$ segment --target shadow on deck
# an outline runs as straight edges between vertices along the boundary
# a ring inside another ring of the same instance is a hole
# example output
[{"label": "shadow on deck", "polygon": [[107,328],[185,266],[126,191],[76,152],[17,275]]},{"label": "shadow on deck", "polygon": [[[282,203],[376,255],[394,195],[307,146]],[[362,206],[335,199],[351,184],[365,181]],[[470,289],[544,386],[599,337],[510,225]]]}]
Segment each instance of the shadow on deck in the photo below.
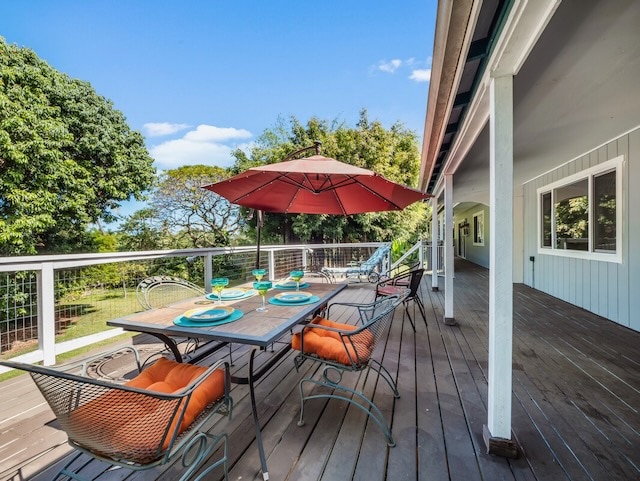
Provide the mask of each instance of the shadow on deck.
[{"label": "shadow on deck", "polygon": [[[335,400],[310,400],[305,407],[305,427],[296,426],[299,412],[298,382],[303,376],[318,375],[317,365],[307,363],[296,373],[291,353],[258,383],[256,392],[271,480],[455,480],[640,480],[640,334],[527,287],[515,285],[514,320],[513,434],[524,452],[516,461],[485,454],[481,430],[486,421],[487,384],[488,270],[458,260],[455,282],[455,316],[459,325],[451,327],[442,324],[444,293],[430,290],[430,278],[423,281],[422,298],[427,308],[427,324],[419,318],[415,335],[400,308],[378,357],[397,379],[401,397],[395,401],[388,387],[372,376],[354,374],[349,381],[364,388],[390,420],[397,446],[389,449],[381,432],[360,410]],[[26,375],[1,384],[0,401],[0,480],[50,480],[52,467],[71,451],[30,379]],[[261,480],[247,386],[233,386],[234,418],[217,420],[212,428],[230,433],[231,480]],[[141,480],[174,479],[180,462],[176,466],[137,473],[124,470],[105,471],[106,465],[95,462],[86,467],[102,480]],[[341,294],[341,300],[362,301],[373,299],[371,287],[355,284]],[[234,355],[235,370],[245,369],[248,350],[238,345]],[[263,361],[271,355],[268,351],[258,354]],[[340,320],[344,322],[349,314],[344,312]]]}]

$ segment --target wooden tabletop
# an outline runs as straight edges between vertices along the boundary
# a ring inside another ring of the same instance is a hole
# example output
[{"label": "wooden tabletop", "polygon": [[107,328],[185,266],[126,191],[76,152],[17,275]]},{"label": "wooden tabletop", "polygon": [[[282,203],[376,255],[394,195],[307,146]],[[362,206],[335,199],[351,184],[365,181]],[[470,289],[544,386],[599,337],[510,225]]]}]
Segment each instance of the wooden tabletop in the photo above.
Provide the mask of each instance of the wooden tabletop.
[{"label": "wooden tabletop", "polygon": [[[302,305],[274,305],[267,303],[268,312],[256,312],[256,308],[261,305],[261,297],[257,295],[246,299],[222,302],[226,306],[231,306],[242,311],[243,317],[235,321],[211,327],[183,327],[175,325],[173,321],[189,310],[200,307],[214,306],[213,301],[208,300],[203,296],[109,321],[108,325],[130,331],[164,335],[174,337],[191,337],[209,340],[236,342],[264,347],[274,342],[294,326],[301,322],[345,288],[347,284],[333,284],[311,283],[301,291],[308,292],[320,298],[317,303]],[[267,294],[267,300],[281,292],[288,292],[272,288]]]}]

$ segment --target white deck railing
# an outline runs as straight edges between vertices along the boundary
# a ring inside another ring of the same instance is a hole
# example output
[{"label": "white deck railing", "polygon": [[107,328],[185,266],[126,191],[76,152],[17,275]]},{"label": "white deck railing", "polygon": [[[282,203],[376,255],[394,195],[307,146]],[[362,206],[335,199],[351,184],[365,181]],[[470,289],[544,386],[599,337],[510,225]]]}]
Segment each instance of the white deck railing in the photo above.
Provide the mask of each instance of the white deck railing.
[{"label": "white deck railing", "polygon": [[[1,305],[6,307],[0,314],[0,335],[16,336],[9,332],[11,324],[17,325],[16,318],[20,316],[31,324],[29,328],[37,339],[37,350],[12,358],[24,362],[42,362],[46,365],[55,364],[57,355],[95,343],[121,334],[122,330],[108,328],[100,332],[64,341],[56,341],[56,320],[61,317],[61,300],[64,290],[75,281],[68,281],[68,272],[77,273],[92,266],[117,265],[121,266],[176,258],[175,262],[184,262],[184,269],[192,269],[197,259],[202,259],[200,284],[207,292],[211,292],[209,281],[214,274],[232,276],[240,283],[251,279],[251,269],[255,266],[256,246],[239,247],[154,251],[12,257],[0,258],[0,281]],[[312,270],[324,267],[345,266],[348,262],[366,259],[382,243],[285,245],[261,246],[261,267],[267,268],[272,279],[276,280],[287,276],[290,270],[298,268]],[[381,271],[391,270],[417,252],[422,266],[426,268],[431,264],[430,246],[418,242],[392,265],[390,257],[384,260]],[[232,272],[226,273],[214,272],[214,258],[224,255],[233,261]],[[10,289],[9,276],[27,278],[34,284],[28,288]],[[131,291],[141,279],[122,279],[126,297],[126,283]],[[141,310],[133,302],[131,312],[113,315],[104,321]],[[37,319],[37,326],[32,326]],[[0,368],[0,373],[6,371]]]},{"label": "white deck railing", "polygon": [[[11,257],[0,257],[0,292],[3,309],[0,313],[0,335],[15,339],[16,334],[9,332],[12,326],[18,326],[18,318],[29,324],[28,328],[37,338],[37,348],[31,352],[12,358],[24,362],[42,362],[46,365],[55,364],[57,355],[122,334],[120,329],[110,329],[69,340],[56,342],[56,317],[60,318],[60,300],[66,285],[74,282],[66,280],[69,272],[77,273],[92,266],[118,265],[122,266],[173,258],[182,258],[187,269],[193,265],[195,259],[202,258],[202,285],[207,292],[211,292],[209,281],[213,275],[214,258],[224,255],[233,259],[235,271],[245,278],[238,278],[238,283],[251,280],[251,269],[255,266],[256,254],[255,246],[244,247],[108,253]],[[261,246],[261,267],[266,267],[274,280],[285,277],[290,270],[301,267],[307,269],[319,260],[326,266],[346,265],[348,261],[365,260],[381,243],[327,244]],[[16,278],[21,278],[21,282],[32,283],[27,290],[21,285],[17,287]],[[387,270],[391,267],[390,258],[385,260],[382,269]],[[129,290],[134,290],[136,281],[129,279]],[[10,339],[0,345],[12,344]],[[14,288],[10,289],[10,278]],[[136,312],[134,308],[128,314]],[[0,368],[0,373],[6,371]]]}]

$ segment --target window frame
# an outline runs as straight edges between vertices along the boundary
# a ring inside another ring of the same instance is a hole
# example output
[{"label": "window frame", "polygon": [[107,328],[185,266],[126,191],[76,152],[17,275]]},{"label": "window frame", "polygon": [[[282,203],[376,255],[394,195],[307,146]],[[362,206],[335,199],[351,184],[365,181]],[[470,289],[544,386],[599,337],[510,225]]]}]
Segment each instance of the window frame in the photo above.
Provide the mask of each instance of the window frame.
[{"label": "window frame", "polygon": [[[617,263],[622,263],[623,213],[623,197],[622,181],[624,159],[622,155],[586,169],[536,189],[537,211],[536,217],[537,233],[537,254],[585,259]],[[588,251],[558,249],[557,246],[555,219],[556,215],[555,208],[555,189],[575,183],[586,179],[588,183]],[[593,206],[594,194],[594,178],[609,172],[615,172],[616,188],[616,251],[594,250],[594,210]],[[542,209],[543,195],[551,193],[551,246],[543,246],[543,214]]]},{"label": "window frame", "polygon": [[[485,232],[484,211],[478,211],[472,215],[473,246],[484,246],[486,237]],[[480,242],[476,241],[477,235],[476,228],[479,224],[481,228],[481,237]],[[476,218],[480,220],[480,222],[476,222]]]}]

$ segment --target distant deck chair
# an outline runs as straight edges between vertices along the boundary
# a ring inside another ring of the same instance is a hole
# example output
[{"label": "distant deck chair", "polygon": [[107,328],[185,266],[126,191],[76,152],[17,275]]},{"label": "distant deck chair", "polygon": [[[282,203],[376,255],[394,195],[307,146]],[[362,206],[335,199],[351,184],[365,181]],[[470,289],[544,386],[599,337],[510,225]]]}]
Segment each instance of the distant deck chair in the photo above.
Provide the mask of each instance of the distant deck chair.
[{"label": "distant deck chair", "polygon": [[426,325],[427,322],[424,305],[419,295],[420,284],[425,270],[421,268],[417,268],[386,280],[380,281],[376,286],[376,299],[386,296],[404,296],[402,302],[405,307],[403,315],[403,321],[407,315],[415,333],[416,330],[415,323],[409,311],[409,304],[413,303],[415,318],[415,306],[417,305]]},{"label": "distant deck chair", "polygon": [[378,247],[368,259],[358,265],[345,267],[339,267],[325,268],[326,273],[334,277],[337,275],[342,275],[346,278],[357,278],[361,283],[363,276],[368,282],[373,283],[377,282],[380,276],[380,269],[384,259],[388,254],[390,250],[390,246],[385,244]]},{"label": "distant deck chair", "polygon": [[[304,408],[306,400],[322,398],[339,399],[350,403],[362,410],[379,426],[385,435],[389,446],[395,446],[390,427],[378,407],[364,393],[341,384],[343,373],[347,371],[360,371],[372,368],[390,387],[395,398],[400,397],[396,384],[388,370],[378,361],[371,358],[377,343],[387,329],[393,317],[395,309],[401,299],[392,295],[368,304],[334,303],[328,307],[326,316],[330,316],[331,307],[337,305],[350,306],[358,309],[360,323],[356,326],[338,323],[318,316],[292,337],[292,348],[300,351],[294,360],[297,370],[306,359],[323,363],[321,379],[305,378],[300,381],[299,388],[301,403],[299,426],[304,425]],[[315,390],[305,396],[304,387],[308,384],[332,388],[331,392]]]},{"label": "distant deck chair", "polygon": [[198,295],[203,295],[205,292],[203,288],[187,280],[172,276],[152,276],[144,279],[139,283],[136,289],[136,296],[139,303],[145,310],[156,308]]},{"label": "distant deck chair", "polygon": [[[79,451],[53,479],[87,480],[80,472],[93,458],[118,466],[134,470],[146,470],[166,463],[182,452],[182,465],[187,469],[179,480],[184,481],[190,478],[208,457],[221,447],[223,453],[219,459],[204,469],[194,480],[200,480],[217,467],[222,466],[226,480],[228,476],[227,457],[227,434],[214,435],[204,431],[203,426],[215,414],[232,414],[228,366],[223,367],[221,361],[208,368],[171,361],[161,357],[156,363],[147,368],[125,385],[87,377],[84,372],[87,362],[53,368],[0,360],[1,365],[29,372],[68,437],[68,443]],[[76,462],[84,454],[91,456],[89,460]],[[156,390],[143,388],[155,382]],[[137,352],[131,347],[139,367]]]}]

